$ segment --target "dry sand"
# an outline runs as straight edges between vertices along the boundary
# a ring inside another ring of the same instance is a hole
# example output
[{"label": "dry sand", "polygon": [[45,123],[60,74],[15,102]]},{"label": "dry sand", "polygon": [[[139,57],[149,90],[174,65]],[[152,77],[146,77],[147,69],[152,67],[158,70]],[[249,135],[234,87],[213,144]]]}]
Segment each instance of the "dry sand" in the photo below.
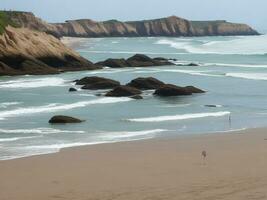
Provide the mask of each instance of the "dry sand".
[{"label": "dry sand", "polygon": [[[267,129],[255,129],[241,132],[172,138],[99,145],[65,149],[59,153],[6,161],[0,161],[0,200],[6,200],[109,200],[166,200],[170,199],[175,200],[244,200],[267,199]],[[202,159],[201,154],[202,150],[206,150],[208,154],[205,164]]]}]

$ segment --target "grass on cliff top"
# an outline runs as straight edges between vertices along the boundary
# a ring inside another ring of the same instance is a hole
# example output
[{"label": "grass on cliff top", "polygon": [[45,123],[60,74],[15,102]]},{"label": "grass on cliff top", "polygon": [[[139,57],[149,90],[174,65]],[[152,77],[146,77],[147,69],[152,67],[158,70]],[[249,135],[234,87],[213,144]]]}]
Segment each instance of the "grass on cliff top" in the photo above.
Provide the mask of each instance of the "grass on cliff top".
[{"label": "grass on cliff top", "polygon": [[6,11],[0,11],[0,35],[2,35],[5,31],[6,26],[11,25],[11,26],[16,27],[16,25],[10,18]]}]

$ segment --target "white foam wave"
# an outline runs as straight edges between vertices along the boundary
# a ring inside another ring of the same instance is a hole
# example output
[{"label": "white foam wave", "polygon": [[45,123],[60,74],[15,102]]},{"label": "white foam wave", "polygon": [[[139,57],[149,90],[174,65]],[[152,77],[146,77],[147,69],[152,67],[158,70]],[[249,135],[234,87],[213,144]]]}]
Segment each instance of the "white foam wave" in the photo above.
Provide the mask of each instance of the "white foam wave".
[{"label": "white foam wave", "polygon": [[61,78],[49,77],[51,78],[32,78],[34,79],[26,78],[28,79],[22,78],[17,80],[3,81],[0,82],[0,88],[6,88],[13,89],[20,88],[18,89],[27,88],[33,88],[46,87],[65,86],[65,80]]},{"label": "white foam wave", "polygon": [[99,104],[109,104],[122,102],[131,101],[132,99],[124,97],[122,98],[116,98],[106,97],[108,98],[103,98],[94,100],[86,101],[82,101],[74,103],[66,104],[50,104],[43,106],[39,106],[22,108],[14,109],[15,110],[1,111],[0,114],[0,118],[5,119],[5,118],[14,117],[22,115],[30,114],[43,113],[48,113],[58,111],[70,110],[76,108],[85,107],[90,105]]},{"label": "white foam wave", "polygon": [[205,42],[197,43],[197,44],[193,41],[186,41],[178,39],[160,39],[160,40],[156,42],[156,44],[165,45],[169,45],[170,47],[185,51],[189,53],[200,54],[215,54],[230,55],[234,54],[239,55],[265,55],[267,52],[267,44],[266,35],[262,35],[260,36],[238,37],[233,38],[235,39],[227,40],[222,40]]},{"label": "white foam wave", "polygon": [[0,142],[8,142],[20,140],[29,139],[36,138],[40,136],[34,136],[32,137],[21,137],[7,138],[0,138]]},{"label": "white foam wave", "polygon": [[248,64],[243,64],[227,63],[205,63],[204,66],[212,66],[210,65],[218,66],[233,67],[237,67],[252,68],[267,68],[267,64],[265,65]]},{"label": "white foam wave", "polygon": [[213,117],[221,117],[227,115],[231,114],[230,113],[229,111],[222,111],[220,112],[207,113],[203,113],[185,114],[180,115],[166,116],[162,116],[154,117],[142,118],[128,119],[128,121],[135,122],[157,122],[172,121],[181,120],[194,119],[198,118]]},{"label": "white foam wave", "polygon": [[64,130],[49,128],[36,128],[34,129],[0,129],[0,133],[17,134],[43,134],[43,135],[47,134],[64,133],[85,133],[85,131],[74,131]]},{"label": "white foam wave", "polygon": [[0,108],[6,108],[10,106],[22,104],[22,102],[2,102],[4,103],[0,103]]},{"label": "white foam wave", "polygon": [[239,78],[247,79],[256,80],[267,80],[267,74],[265,73],[226,73],[226,76],[230,77]]},{"label": "white foam wave", "polygon": [[102,136],[101,137],[105,139],[119,139],[135,137],[139,136],[152,135],[163,132],[167,131],[169,130],[161,129],[155,129],[151,130],[137,131],[128,132],[124,131],[126,132],[110,132],[106,133]]}]

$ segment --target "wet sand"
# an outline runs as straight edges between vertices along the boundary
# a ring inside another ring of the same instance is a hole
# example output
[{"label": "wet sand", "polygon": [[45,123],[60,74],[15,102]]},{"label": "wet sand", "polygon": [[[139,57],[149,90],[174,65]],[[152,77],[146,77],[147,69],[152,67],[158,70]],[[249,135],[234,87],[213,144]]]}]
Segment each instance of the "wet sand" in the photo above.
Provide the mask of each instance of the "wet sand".
[{"label": "wet sand", "polygon": [[[158,200],[219,200],[234,200],[267,199],[267,129],[252,129],[248,130],[230,133],[222,133],[193,136],[184,136],[166,139],[157,139],[109,144],[64,149],[59,153],[5,161],[0,161],[0,200],[54,200],[58,199],[75,200]],[[205,162],[200,155],[203,150],[207,151],[207,158]]]}]

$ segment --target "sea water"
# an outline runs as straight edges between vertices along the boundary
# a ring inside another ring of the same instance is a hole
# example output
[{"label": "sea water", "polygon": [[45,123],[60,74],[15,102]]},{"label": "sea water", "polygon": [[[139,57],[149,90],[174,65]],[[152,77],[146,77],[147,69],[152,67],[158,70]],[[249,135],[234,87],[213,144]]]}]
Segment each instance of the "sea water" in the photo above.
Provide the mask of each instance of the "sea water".
[{"label": "sea water", "polygon": [[[83,39],[75,48],[81,55],[94,62],[100,61],[109,58],[127,58],[137,53],[142,53],[152,57],[161,57],[177,59],[176,64],[196,63],[200,66],[169,66],[142,68],[105,69],[94,71],[68,72],[59,75],[0,77],[0,159],[3,160],[56,152],[62,148],[67,147],[145,139],[159,137],[171,137],[177,135],[182,135],[223,132],[242,129],[267,126],[267,35],[260,36],[208,37],[184,38],[111,38]],[[99,76],[117,80],[124,84],[138,77],[154,77],[165,82],[182,86],[192,85],[207,91],[207,93],[190,96],[161,98],[154,96],[152,90],[143,92],[144,100],[135,100],[128,98],[115,98],[99,96],[107,91],[103,90],[96,91],[80,90],[72,81],[87,76]],[[49,125],[48,120],[55,115],[70,115],[87,121],[80,124],[56,125]],[[67,92],[70,87],[77,87],[78,92],[71,93]],[[214,105],[210,107],[205,105]]]}]

